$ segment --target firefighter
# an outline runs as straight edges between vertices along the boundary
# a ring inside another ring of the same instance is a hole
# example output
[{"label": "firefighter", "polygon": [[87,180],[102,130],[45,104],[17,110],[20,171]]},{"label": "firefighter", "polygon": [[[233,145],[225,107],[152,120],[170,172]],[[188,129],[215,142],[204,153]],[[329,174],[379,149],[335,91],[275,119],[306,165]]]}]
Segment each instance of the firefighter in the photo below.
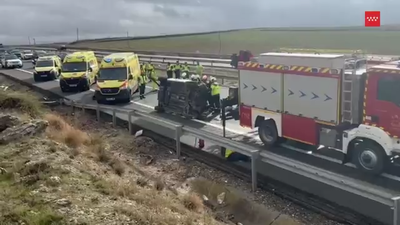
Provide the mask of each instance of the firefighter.
[{"label": "firefighter", "polygon": [[148,78],[145,70],[143,65],[141,65],[141,73],[139,77],[138,76],[139,89],[140,99],[144,99],[145,98],[144,93],[145,93],[146,85],[148,81]]},{"label": "firefighter", "polygon": [[158,89],[157,81],[158,77],[157,77],[155,69],[151,62],[149,63],[147,63],[146,70],[148,77],[152,83],[152,89],[153,91],[157,91]]},{"label": "firefighter", "polygon": [[180,60],[176,61],[176,65],[174,67],[175,78],[178,79],[180,79],[181,75],[181,66],[179,62],[179,61]]},{"label": "firefighter", "polygon": [[188,79],[188,74],[185,72],[184,71],[181,75],[181,79],[185,79],[184,80]]},{"label": "firefighter", "polygon": [[191,82],[192,81],[196,81],[197,83],[197,78],[195,74],[192,74],[190,77]]},{"label": "firefighter", "polygon": [[203,74],[204,68],[197,60],[196,73],[197,74],[200,76],[204,75]]},{"label": "firefighter", "polygon": [[188,64],[187,63],[186,61],[184,64],[184,65],[181,66],[182,72],[182,73],[186,73],[187,75],[188,77],[190,73],[190,68]]},{"label": "firefighter", "polygon": [[173,78],[174,69],[174,65],[170,65],[172,64],[169,62],[167,64],[167,78]]},{"label": "firefighter", "polygon": [[219,112],[220,110],[220,85],[216,82],[216,78],[214,77],[213,76],[210,80],[211,86],[211,107],[212,107],[217,111]]}]

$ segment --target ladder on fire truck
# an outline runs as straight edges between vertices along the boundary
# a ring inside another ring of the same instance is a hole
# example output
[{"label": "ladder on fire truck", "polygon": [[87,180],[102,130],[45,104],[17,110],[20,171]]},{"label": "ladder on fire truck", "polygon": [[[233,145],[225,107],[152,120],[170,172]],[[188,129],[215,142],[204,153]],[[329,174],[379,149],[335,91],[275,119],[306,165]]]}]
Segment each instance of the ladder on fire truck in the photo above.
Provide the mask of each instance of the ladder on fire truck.
[{"label": "ladder on fire truck", "polygon": [[352,93],[353,95],[353,89],[355,84],[353,80],[356,75],[357,70],[367,68],[367,59],[365,54],[360,53],[358,54],[353,54],[348,58],[345,59],[345,70],[342,76],[342,99],[341,112],[342,122],[347,122],[351,124],[353,123],[353,111],[354,113],[353,107],[359,107],[354,105],[353,98]]}]

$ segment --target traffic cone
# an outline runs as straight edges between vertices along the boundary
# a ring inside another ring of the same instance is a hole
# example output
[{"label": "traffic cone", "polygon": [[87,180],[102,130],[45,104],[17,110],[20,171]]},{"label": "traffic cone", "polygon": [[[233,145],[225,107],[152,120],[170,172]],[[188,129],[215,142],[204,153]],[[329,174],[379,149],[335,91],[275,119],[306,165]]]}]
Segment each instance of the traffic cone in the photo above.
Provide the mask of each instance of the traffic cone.
[{"label": "traffic cone", "polygon": [[198,144],[199,144],[199,148],[201,149],[205,147],[205,143],[203,139],[199,139]]}]

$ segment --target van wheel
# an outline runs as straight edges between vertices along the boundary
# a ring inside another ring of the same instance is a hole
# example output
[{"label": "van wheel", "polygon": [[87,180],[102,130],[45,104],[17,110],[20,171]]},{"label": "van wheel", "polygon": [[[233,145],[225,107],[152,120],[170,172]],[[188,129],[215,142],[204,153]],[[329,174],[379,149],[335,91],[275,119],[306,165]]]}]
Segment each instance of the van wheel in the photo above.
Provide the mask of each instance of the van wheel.
[{"label": "van wheel", "polygon": [[265,120],[261,122],[258,128],[259,137],[264,144],[264,145],[268,147],[272,146],[276,144],[278,139],[278,135],[275,123],[274,123],[270,120]]},{"label": "van wheel", "polygon": [[377,144],[367,141],[359,142],[355,147],[352,157],[352,162],[356,165],[357,169],[361,170],[364,172],[371,174],[378,175],[382,173],[385,167],[385,163],[387,158],[382,147]]},{"label": "van wheel", "polygon": [[36,75],[33,76],[35,82],[39,82],[42,80]]}]

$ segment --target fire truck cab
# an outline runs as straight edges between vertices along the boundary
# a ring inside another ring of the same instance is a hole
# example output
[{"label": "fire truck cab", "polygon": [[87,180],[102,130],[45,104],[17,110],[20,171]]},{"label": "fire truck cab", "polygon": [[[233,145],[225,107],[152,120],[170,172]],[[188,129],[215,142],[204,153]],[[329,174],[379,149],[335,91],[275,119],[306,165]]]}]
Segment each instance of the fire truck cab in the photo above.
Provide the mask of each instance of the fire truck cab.
[{"label": "fire truck cab", "polygon": [[355,164],[357,168],[369,173],[378,174],[382,173],[385,167],[400,151],[400,69],[396,63],[381,65],[367,69],[366,59],[352,58],[338,54],[262,53],[258,58],[258,62],[240,62],[238,67],[239,71],[239,84],[240,124],[245,127],[253,128],[257,127],[260,139],[268,147],[278,144],[280,140],[289,139],[317,147],[321,146],[339,151],[344,154],[343,163],[351,162]]}]

